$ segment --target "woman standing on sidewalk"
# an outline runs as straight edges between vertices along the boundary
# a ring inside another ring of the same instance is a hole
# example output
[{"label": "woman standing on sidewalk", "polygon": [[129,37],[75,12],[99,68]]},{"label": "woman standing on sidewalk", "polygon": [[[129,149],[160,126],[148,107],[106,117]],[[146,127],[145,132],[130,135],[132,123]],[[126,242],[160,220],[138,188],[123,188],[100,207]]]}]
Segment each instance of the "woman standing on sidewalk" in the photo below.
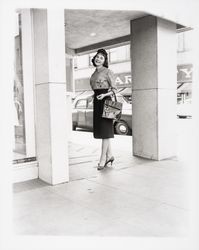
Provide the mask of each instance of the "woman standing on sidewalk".
[{"label": "woman standing on sidewalk", "polygon": [[104,102],[107,99],[111,99],[111,96],[116,89],[113,72],[108,69],[108,57],[107,52],[103,49],[99,49],[94,57],[93,56],[92,62],[96,69],[92,75],[90,79],[90,83],[91,87],[94,92],[94,101],[93,124],[93,128],[94,138],[98,139],[102,139],[102,143],[100,160],[98,164],[98,170],[102,170],[109,163],[113,164],[114,158],[112,154],[110,138],[114,138],[113,120],[109,119],[103,118],[102,117]]}]

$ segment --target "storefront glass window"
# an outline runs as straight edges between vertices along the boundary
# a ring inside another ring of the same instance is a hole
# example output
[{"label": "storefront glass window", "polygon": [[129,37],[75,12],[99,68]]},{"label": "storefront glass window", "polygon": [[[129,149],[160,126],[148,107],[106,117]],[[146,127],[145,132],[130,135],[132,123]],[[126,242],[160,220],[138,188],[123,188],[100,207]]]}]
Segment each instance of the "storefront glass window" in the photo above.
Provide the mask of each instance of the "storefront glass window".
[{"label": "storefront glass window", "polygon": [[14,160],[20,159],[25,157],[26,155],[26,150],[25,131],[25,127],[24,106],[24,97],[23,78],[22,57],[22,51],[21,30],[21,16],[18,14],[16,14],[16,23],[15,44],[15,66],[14,89],[13,87],[14,93],[14,126],[15,140],[13,152],[14,154]]}]

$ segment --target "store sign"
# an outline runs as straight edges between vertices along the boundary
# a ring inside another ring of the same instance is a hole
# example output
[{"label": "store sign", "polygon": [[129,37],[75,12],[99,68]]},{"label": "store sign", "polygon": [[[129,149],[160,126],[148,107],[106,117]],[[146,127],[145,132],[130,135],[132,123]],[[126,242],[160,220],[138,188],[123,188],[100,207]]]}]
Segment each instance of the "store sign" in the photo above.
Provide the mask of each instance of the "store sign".
[{"label": "store sign", "polygon": [[[186,64],[182,65],[178,65],[177,68],[177,81],[178,83],[185,82],[192,82],[193,69],[193,65],[191,64]],[[124,86],[131,86],[132,80],[131,73],[122,73],[118,74],[115,74],[116,78],[115,82],[117,86],[123,87]]]},{"label": "store sign", "polygon": [[131,86],[132,79],[131,77],[131,73],[123,73],[119,74],[115,74],[115,82],[116,86],[120,87],[125,86],[125,87],[127,86]]},{"label": "store sign", "polygon": [[[192,64],[185,64],[183,65],[178,65],[177,68],[177,82],[180,83],[188,82],[192,82],[193,66]],[[128,73],[115,73],[115,83],[117,87],[131,87],[132,79],[131,72],[126,72]],[[90,78],[86,78],[82,79],[77,79],[75,80],[75,84],[76,90],[86,90],[90,88]]]},{"label": "store sign", "polygon": [[188,64],[184,65],[178,65],[177,68],[177,82],[179,83],[188,82],[192,82],[192,81],[193,65],[191,64]]},{"label": "store sign", "polygon": [[[115,78],[115,83],[117,87],[130,87],[131,85],[132,80],[131,77],[131,73],[122,73],[118,74],[116,73],[114,74]],[[75,82],[75,87],[76,91],[80,90],[83,91],[81,90],[86,90],[90,88],[90,78],[84,78],[82,79],[76,79]]]}]

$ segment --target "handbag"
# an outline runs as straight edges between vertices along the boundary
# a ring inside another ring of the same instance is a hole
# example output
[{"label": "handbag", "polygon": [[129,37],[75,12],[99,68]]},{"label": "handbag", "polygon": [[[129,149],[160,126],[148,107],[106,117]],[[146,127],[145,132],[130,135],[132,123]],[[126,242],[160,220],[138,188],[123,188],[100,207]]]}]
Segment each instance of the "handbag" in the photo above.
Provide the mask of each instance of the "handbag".
[{"label": "handbag", "polygon": [[114,100],[109,100],[107,98],[104,102],[102,117],[104,118],[116,120],[120,120],[122,112],[122,103],[117,101],[116,95],[113,91]]}]

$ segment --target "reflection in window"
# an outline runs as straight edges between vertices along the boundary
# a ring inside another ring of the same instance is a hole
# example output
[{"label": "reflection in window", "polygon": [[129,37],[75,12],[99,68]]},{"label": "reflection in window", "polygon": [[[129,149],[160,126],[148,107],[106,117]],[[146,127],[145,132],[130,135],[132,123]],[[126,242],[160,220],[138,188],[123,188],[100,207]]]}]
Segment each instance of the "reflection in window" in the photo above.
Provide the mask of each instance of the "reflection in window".
[{"label": "reflection in window", "polygon": [[26,155],[26,150],[25,133],[25,129],[24,108],[24,100],[23,83],[23,79],[22,58],[22,52],[21,31],[21,18],[19,14],[17,14],[16,32],[15,35],[15,65],[14,70],[15,68],[14,86],[13,91],[14,89],[14,127],[15,137],[14,150],[13,148],[14,154],[14,160],[20,159],[25,157]]}]

